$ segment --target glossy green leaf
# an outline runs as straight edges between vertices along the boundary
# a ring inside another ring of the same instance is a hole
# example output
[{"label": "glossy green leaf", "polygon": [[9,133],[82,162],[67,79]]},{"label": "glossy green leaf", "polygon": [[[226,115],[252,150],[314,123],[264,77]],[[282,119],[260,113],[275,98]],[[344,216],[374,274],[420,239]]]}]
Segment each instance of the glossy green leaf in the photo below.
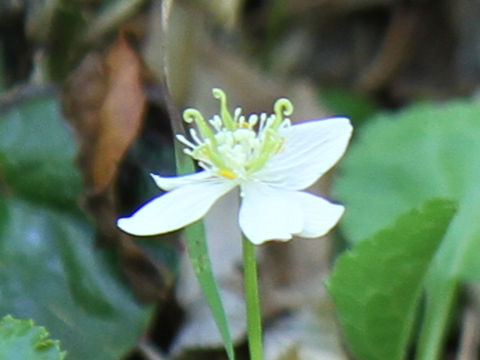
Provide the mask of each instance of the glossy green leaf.
[{"label": "glossy green leaf", "polygon": [[333,299],[350,349],[357,360],[400,360],[405,358],[417,304],[426,272],[436,250],[446,231],[449,224],[455,213],[456,208],[453,202],[445,200],[433,200],[427,202],[419,209],[412,210],[400,216],[393,226],[386,228],[355,246],[353,250],[345,252],[338,258],[332,274],[328,282],[328,289]]},{"label": "glossy green leaf", "polygon": [[480,120],[480,104],[475,102],[459,102],[417,105],[396,114],[385,114],[368,123],[357,134],[357,141],[349,151],[339,170],[340,176],[333,191],[338,199],[346,204],[348,210],[342,228],[349,242],[358,242],[384,227],[403,211],[419,205],[427,199],[434,197],[444,197],[458,200],[459,212],[449,229],[435,259],[428,277],[426,310],[419,348],[420,359],[437,359],[441,350],[442,342],[459,281],[480,278],[480,228],[478,220],[480,216],[480,189],[478,185],[480,177]]},{"label": "glossy green leaf", "polygon": [[0,322],[0,358],[3,360],[16,360],[20,359],[37,360],[61,360],[65,358],[65,352],[60,351],[59,342],[55,340],[49,339],[49,335],[45,328],[34,325],[33,320],[22,320],[16,319],[7,314]]},{"label": "glossy green leaf", "polygon": [[62,117],[58,101],[53,97],[42,97],[27,100],[16,106],[12,107],[0,116],[0,174],[8,192],[13,192],[13,195],[36,202],[71,210],[77,207],[76,203],[81,191],[82,180],[78,171],[74,166],[74,161],[76,150],[72,132]]},{"label": "glossy green leaf", "polygon": [[73,163],[76,147],[71,131],[61,115],[59,103],[53,95],[25,100],[21,99],[0,117],[0,312],[22,318],[31,318],[49,329],[53,337],[60,339],[63,347],[68,351],[68,360],[116,360],[128,353],[145,330],[152,310],[139,305],[122,282],[118,269],[111,267],[105,258],[107,254],[93,246],[94,233],[90,224],[78,209],[77,200],[81,190],[81,177]]},{"label": "glossy green leaf", "polygon": [[112,270],[106,264],[100,250],[92,247],[93,232],[85,222],[77,220],[72,216],[17,200],[3,199],[6,211],[0,234],[0,286],[2,297],[0,304],[0,314],[10,313],[17,317],[30,318],[47,327],[54,337],[60,339],[71,360],[95,360],[118,359],[132,348],[146,327],[150,312],[147,308],[140,307]]}]

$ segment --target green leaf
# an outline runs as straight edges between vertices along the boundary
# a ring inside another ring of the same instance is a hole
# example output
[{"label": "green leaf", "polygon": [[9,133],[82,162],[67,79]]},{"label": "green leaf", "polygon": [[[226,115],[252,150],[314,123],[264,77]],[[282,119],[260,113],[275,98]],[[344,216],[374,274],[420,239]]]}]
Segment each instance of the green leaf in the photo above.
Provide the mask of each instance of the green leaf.
[{"label": "green leaf", "polygon": [[53,97],[46,96],[29,99],[24,101],[0,115],[0,176],[10,192],[19,197],[43,204],[47,204],[71,211],[77,207],[76,203],[81,191],[81,177],[74,165],[74,159],[76,151],[75,143],[70,129],[63,120],[58,101]]},{"label": "green leaf", "polygon": [[61,212],[39,207],[19,200],[3,199],[6,210],[0,234],[0,287],[2,294],[0,305],[0,313],[10,313],[17,317],[27,317],[47,326],[53,335],[61,340],[69,355],[69,359],[86,359],[93,360],[118,359],[133,347],[146,326],[151,312],[148,308],[140,307],[107,264],[100,251],[92,247],[93,232],[87,224]]},{"label": "green leaf", "polygon": [[455,102],[447,104],[425,104],[413,106],[402,112],[382,114],[370,121],[355,134],[356,140],[340,165],[333,192],[339,199],[348,205],[348,210],[342,222],[342,229],[350,242],[357,242],[369,236],[387,225],[401,213],[421,204],[426,200],[434,197],[463,198],[468,201],[469,194],[480,175],[480,157],[476,156],[480,150],[480,123],[478,119],[480,112],[480,103],[470,102]]},{"label": "green leaf", "polygon": [[376,107],[373,101],[364,95],[359,93],[356,93],[350,90],[341,88],[327,88],[321,90],[321,100],[329,109],[335,113],[348,116],[356,126],[363,123],[364,121],[372,116],[376,110]]},{"label": "green leaf", "polygon": [[358,360],[397,360],[404,359],[408,350],[407,346],[425,274],[436,250],[447,229],[456,209],[452,201],[438,199],[426,202],[420,209],[412,210],[400,216],[394,225],[357,244],[353,250],[343,253],[338,259],[328,283],[328,289],[334,301],[349,347]]},{"label": "green leaf", "polygon": [[82,8],[83,2],[75,0],[58,1],[53,14],[51,23],[47,24],[49,30],[47,38],[48,42],[47,60],[47,64],[50,77],[55,80],[60,81],[64,80],[74,65],[74,60],[78,59],[85,45],[80,43],[79,38],[81,34],[87,27],[87,22],[84,15],[86,11]]},{"label": "green leaf", "polygon": [[49,334],[44,327],[34,326],[33,320],[22,320],[16,319],[7,314],[0,322],[0,358],[3,360],[16,360],[20,359],[37,360],[60,360],[64,359],[66,353],[61,351],[59,346],[59,342],[48,338]]},{"label": "green leaf", "polygon": [[10,313],[20,318],[31,318],[47,327],[55,338],[59,338],[69,354],[69,360],[117,360],[130,351],[145,329],[152,313],[151,309],[138,304],[123,283],[119,271],[106,260],[107,252],[93,247],[94,230],[77,207],[77,199],[81,190],[81,176],[72,163],[77,149],[72,134],[61,115],[58,102],[52,95],[27,99],[20,99],[5,113],[0,116],[0,255],[0,314]]},{"label": "green leaf", "polygon": [[[222,338],[229,360],[235,360],[235,355],[234,348],[224,308],[213,272],[209,255],[204,226],[202,222],[196,222],[186,228],[185,232],[190,260],[196,276]],[[189,157],[185,155],[178,145],[175,148],[177,171],[180,175],[194,172],[194,167],[193,163]]]},{"label": "green leaf", "polygon": [[357,242],[384,227],[402,212],[419,205],[431,197],[443,197],[458,200],[459,212],[449,229],[434,261],[427,280],[427,297],[425,318],[422,328],[419,349],[420,359],[437,359],[441,350],[443,336],[448,324],[449,314],[456,295],[456,290],[460,281],[480,278],[480,225],[480,188],[477,183],[480,176],[480,124],[478,120],[480,112],[480,102],[461,101],[442,104],[425,104],[417,105],[397,114],[384,114],[365,125],[357,135],[357,143],[353,145],[338,171],[342,176],[338,179],[334,192],[339,199],[346,204],[348,210],[342,228],[349,242]]}]

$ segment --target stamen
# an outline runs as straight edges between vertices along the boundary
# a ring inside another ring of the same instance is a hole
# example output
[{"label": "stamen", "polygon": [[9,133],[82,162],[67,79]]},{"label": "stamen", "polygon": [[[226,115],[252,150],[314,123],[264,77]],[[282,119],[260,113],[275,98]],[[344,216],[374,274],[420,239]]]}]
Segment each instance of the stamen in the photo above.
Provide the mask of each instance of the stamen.
[{"label": "stamen", "polygon": [[259,133],[263,132],[263,131],[265,127],[265,123],[267,118],[267,114],[265,113],[261,113],[260,116],[260,120]]},{"label": "stamen", "polygon": [[242,115],[242,108],[236,107],[233,111],[233,118],[228,109],[226,95],[221,89],[212,89],[213,96],[220,101],[220,112],[207,121],[203,117],[197,109],[186,109],[183,115],[184,119],[187,123],[195,123],[196,127],[188,129],[190,135],[188,139],[183,135],[177,135],[177,139],[187,147],[183,151],[196,160],[201,168],[226,179],[254,179],[255,173],[263,167],[271,157],[283,150],[285,139],[279,134],[279,130],[291,126],[291,122],[288,116],[293,112],[293,107],[289,99],[280,99],[275,102],[273,114],[266,113]]},{"label": "stamen", "polygon": [[238,125],[238,127],[243,128],[247,127],[248,129],[248,123],[246,123],[246,120],[244,115],[241,115],[238,119],[237,121]]},{"label": "stamen", "polygon": [[266,129],[271,129],[276,130],[273,126],[276,120],[276,119],[275,115],[271,114],[273,115],[268,116],[265,122],[264,127],[264,131],[268,130]]},{"label": "stamen", "polygon": [[239,120],[240,115],[241,116],[242,109],[240,107],[236,107],[234,110],[234,116],[233,120],[236,122],[240,121]]},{"label": "stamen", "polygon": [[235,179],[237,177],[236,174],[229,170],[223,169],[222,169],[218,171],[218,174],[223,177],[229,179]]},{"label": "stamen", "polygon": [[203,144],[203,141],[199,138],[195,129],[194,128],[190,128],[189,131],[191,137],[197,144],[197,146]]},{"label": "stamen", "polygon": [[222,121],[219,115],[217,114],[215,114],[209,121],[209,122],[214,128],[217,132],[221,131],[222,127]]},{"label": "stamen", "polygon": [[182,134],[177,134],[176,137],[177,140],[188,147],[192,148],[192,149],[196,147],[196,145],[191,142]]},{"label": "stamen", "polygon": [[291,120],[289,118],[285,118],[281,124],[279,128],[280,129],[287,128],[291,126]]},{"label": "stamen", "polygon": [[211,167],[205,163],[201,161],[199,161],[198,164],[199,167],[207,171],[210,171],[211,169]]},{"label": "stamen", "polygon": [[257,124],[259,118],[257,114],[250,114],[248,118],[248,123],[251,129],[252,128]]}]

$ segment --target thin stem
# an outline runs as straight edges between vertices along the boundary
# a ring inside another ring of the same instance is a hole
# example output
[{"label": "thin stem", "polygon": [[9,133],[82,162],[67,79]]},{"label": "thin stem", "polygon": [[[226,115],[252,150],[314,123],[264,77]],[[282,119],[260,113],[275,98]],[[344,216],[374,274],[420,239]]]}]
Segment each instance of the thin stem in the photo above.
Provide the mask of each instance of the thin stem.
[{"label": "thin stem", "polygon": [[148,360],[166,360],[164,356],[151,344],[147,341],[140,341],[138,345],[137,346],[141,354]]},{"label": "thin stem", "polygon": [[247,239],[243,236],[243,257],[245,294],[247,311],[247,319],[248,339],[250,355],[250,360],[263,360],[262,337],[262,331],[260,307],[258,290],[257,267],[255,253],[255,246]]}]

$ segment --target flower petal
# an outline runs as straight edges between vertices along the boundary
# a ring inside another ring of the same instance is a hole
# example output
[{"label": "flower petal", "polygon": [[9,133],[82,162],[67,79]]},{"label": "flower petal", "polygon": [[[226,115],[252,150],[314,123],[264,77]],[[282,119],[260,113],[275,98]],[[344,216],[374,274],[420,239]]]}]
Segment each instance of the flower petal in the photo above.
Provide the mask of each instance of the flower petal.
[{"label": "flower petal", "polygon": [[160,234],[176,230],[194,222],[206,214],[212,205],[222,196],[231,190],[237,185],[233,182],[216,179],[215,180],[192,183],[179,187],[161,196],[155,198],[144,205],[130,217],[120,218],[117,222],[118,227],[124,231],[131,234],[140,236]]},{"label": "flower petal", "polygon": [[150,174],[153,179],[158,187],[166,191],[174,189],[180,186],[196,182],[207,179],[212,177],[212,175],[206,171],[202,171],[196,173],[180,176],[165,177],[154,174]]},{"label": "flower petal", "polygon": [[289,240],[294,235],[309,238],[322,236],[329,232],[339,221],[344,212],[344,207],[330,202],[321,197],[304,192],[281,189],[260,183],[247,183],[242,186],[243,198],[240,210],[239,219],[240,227],[247,238],[253,243],[257,245],[269,240]]},{"label": "flower petal", "polygon": [[303,227],[301,231],[295,234],[302,237],[309,238],[319,237],[324,235],[330,231],[338,222],[342,216],[345,210],[344,206],[338,204],[334,204],[321,197],[304,192],[295,192],[292,196],[292,201],[299,202],[303,212]]},{"label": "flower petal", "polygon": [[251,182],[242,185],[242,195],[243,197],[239,215],[239,223],[242,230],[246,237],[253,243],[257,245],[269,240],[290,240],[293,234],[301,232],[303,224],[302,211],[299,203],[291,202],[291,191],[276,188],[260,183]]},{"label": "flower petal", "polygon": [[281,130],[280,134],[286,138],[283,150],[269,160],[263,169],[256,174],[262,182],[267,182],[279,187],[294,190],[303,189],[311,185],[340,159],[346,150],[353,129],[348,118],[340,117],[301,123]]}]

